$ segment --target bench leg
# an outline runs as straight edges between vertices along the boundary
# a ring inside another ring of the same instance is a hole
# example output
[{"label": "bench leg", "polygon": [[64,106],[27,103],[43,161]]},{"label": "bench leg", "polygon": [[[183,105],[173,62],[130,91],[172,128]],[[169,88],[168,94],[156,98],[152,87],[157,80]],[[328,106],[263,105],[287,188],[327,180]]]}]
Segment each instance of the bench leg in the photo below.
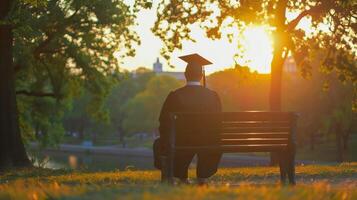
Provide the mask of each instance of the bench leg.
[{"label": "bench leg", "polygon": [[284,152],[280,152],[279,155],[279,162],[280,176],[280,180],[281,184],[283,184],[284,185],[286,181],[287,171],[287,162],[286,157]]},{"label": "bench leg", "polygon": [[173,183],[173,161],[171,157],[169,156],[163,156],[161,159],[161,182],[164,183],[169,183],[169,184]]},{"label": "bench leg", "polygon": [[280,176],[281,184],[285,184],[286,182],[286,178],[288,178],[289,182],[290,185],[294,185],[296,184],[295,179],[295,151],[293,150],[291,150],[287,152],[280,152],[279,154],[279,158]]},{"label": "bench leg", "polygon": [[167,182],[168,179],[167,178],[168,173],[167,158],[166,156],[162,156],[161,159],[161,182],[163,183]]},{"label": "bench leg", "polygon": [[167,179],[169,184],[173,184],[174,182],[174,168],[173,157],[173,153],[170,153],[167,159]]},{"label": "bench leg", "polygon": [[287,160],[288,161],[287,164],[287,171],[289,182],[290,185],[294,185],[296,184],[295,179],[295,151],[293,150],[292,149],[289,153]]},{"label": "bench leg", "polygon": [[163,156],[161,159],[161,182],[164,183],[172,184],[174,183],[173,174],[173,157],[171,156]]}]

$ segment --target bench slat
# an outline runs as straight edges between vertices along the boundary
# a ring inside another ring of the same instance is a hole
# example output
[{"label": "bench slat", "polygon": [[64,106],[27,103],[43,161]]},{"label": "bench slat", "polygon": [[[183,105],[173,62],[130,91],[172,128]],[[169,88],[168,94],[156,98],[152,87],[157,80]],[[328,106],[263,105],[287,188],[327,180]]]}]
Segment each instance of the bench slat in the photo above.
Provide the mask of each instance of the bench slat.
[{"label": "bench slat", "polygon": [[223,133],[225,134],[221,134],[221,139],[236,139],[253,138],[289,138],[289,133]]},{"label": "bench slat", "polygon": [[288,112],[256,112],[252,111],[250,112],[227,112],[223,113],[223,121],[291,121],[294,117],[294,113]]},{"label": "bench slat", "polygon": [[175,115],[177,120],[181,118],[193,120],[196,119],[205,119],[220,118],[224,121],[290,121],[294,119],[296,114],[292,112],[275,112],[249,111],[245,111],[241,112],[235,112],[213,113],[189,113],[185,112],[179,113],[174,113],[174,117]]},{"label": "bench slat", "polygon": [[223,121],[222,124],[222,128],[239,127],[290,127],[290,122],[288,121],[273,121],[269,122],[263,121],[233,121],[227,122]]},{"label": "bench slat", "polygon": [[272,145],[232,145],[225,145],[221,147],[221,152],[261,152],[268,152],[279,151],[283,151],[287,149],[288,145],[282,144],[276,144]]},{"label": "bench slat", "polygon": [[221,141],[221,145],[238,145],[255,144],[288,144],[289,140],[287,139],[279,139],[281,138],[275,139],[267,139],[255,138],[253,139],[222,139]]},{"label": "bench slat", "polygon": [[204,152],[213,151],[219,151],[223,153],[226,152],[265,152],[278,151],[282,151],[286,149],[288,145],[284,144],[273,144],[269,145],[231,145],[211,146],[177,146],[175,147],[175,151],[181,151],[179,152],[186,151]]},{"label": "bench slat", "polygon": [[222,128],[221,131],[223,133],[263,133],[280,132],[289,132],[290,130],[290,128],[288,127],[233,127],[229,128]]}]

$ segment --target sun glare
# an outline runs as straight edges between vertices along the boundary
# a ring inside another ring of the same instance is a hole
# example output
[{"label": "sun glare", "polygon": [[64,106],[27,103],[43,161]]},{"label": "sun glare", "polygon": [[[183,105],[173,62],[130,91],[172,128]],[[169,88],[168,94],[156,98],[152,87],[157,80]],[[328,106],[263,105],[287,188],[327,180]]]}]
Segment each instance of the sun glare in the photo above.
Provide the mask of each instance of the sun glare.
[{"label": "sun glare", "polygon": [[[139,66],[145,66],[150,67],[157,57],[159,57],[164,66],[164,71],[184,71],[186,64],[179,59],[179,56],[192,53],[198,53],[212,61],[214,64],[207,68],[207,74],[233,67],[237,63],[241,65],[250,67],[251,71],[256,71],[259,73],[270,73],[270,66],[272,58],[272,38],[269,33],[269,27],[253,25],[249,26],[240,34],[239,26],[228,26],[234,22],[234,18],[227,18],[222,27],[222,38],[215,40],[208,38],[204,30],[197,25],[191,26],[190,35],[194,38],[195,42],[186,40],[182,41],[182,49],[178,49],[172,52],[170,61],[166,61],[160,54],[161,49],[163,45],[162,41],[151,32],[150,28],[154,23],[156,19],[156,14],[155,10],[140,11],[138,18],[140,25],[136,27],[142,42],[136,49],[136,57],[127,57],[121,60],[121,67],[131,70],[135,69]],[[170,68],[169,63],[173,65],[176,68]],[[234,56],[238,53],[239,57]],[[239,49],[241,45],[243,48]]]},{"label": "sun glare", "polygon": [[273,50],[272,45],[272,41],[271,37],[265,27],[257,26],[248,27],[243,33],[242,44],[244,49],[243,58],[244,64],[250,67],[252,71],[256,71],[259,73],[270,73],[270,65],[272,58],[272,54]]}]

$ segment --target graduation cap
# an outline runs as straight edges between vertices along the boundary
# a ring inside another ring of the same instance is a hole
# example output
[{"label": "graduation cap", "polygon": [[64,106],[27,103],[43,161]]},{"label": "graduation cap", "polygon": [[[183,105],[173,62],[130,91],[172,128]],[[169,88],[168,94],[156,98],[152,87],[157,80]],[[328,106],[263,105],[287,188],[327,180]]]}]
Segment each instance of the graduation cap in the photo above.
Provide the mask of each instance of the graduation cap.
[{"label": "graduation cap", "polygon": [[196,53],[187,55],[178,57],[187,63],[186,71],[191,71],[189,70],[196,71],[201,71],[203,74],[203,84],[205,88],[206,86],[205,71],[203,67],[203,66],[213,64],[213,63]]}]

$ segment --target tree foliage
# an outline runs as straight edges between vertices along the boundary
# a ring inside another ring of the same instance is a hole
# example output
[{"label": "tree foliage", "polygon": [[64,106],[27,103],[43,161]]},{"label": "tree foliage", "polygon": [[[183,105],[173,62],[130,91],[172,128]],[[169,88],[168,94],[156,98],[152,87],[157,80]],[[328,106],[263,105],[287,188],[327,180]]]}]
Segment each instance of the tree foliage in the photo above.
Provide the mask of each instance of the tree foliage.
[{"label": "tree foliage", "polygon": [[[128,6],[120,1],[113,0],[97,1],[64,1],[46,1],[46,4],[42,6],[34,6],[28,3],[18,3],[12,17],[15,26],[14,33],[15,39],[14,54],[15,66],[18,71],[17,75],[18,85],[18,94],[41,96],[52,96],[58,98],[63,97],[66,93],[66,88],[72,82],[76,80],[82,82],[87,89],[96,93],[103,95],[105,89],[108,84],[103,76],[110,74],[118,70],[118,62],[114,55],[118,50],[124,51],[123,55],[132,55],[136,52],[131,47],[132,43],[139,43],[139,37],[128,27],[134,24],[135,15]],[[22,85],[21,81],[27,83]]]},{"label": "tree foliage", "polygon": [[[23,0],[14,2],[13,7],[5,23],[11,23],[13,27],[14,42],[13,55],[14,64],[16,75],[16,92],[20,106],[21,127],[34,127],[37,122],[47,127],[52,123],[45,122],[53,116],[61,117],[64,111],[63,102],[71,101],[72,97],[77,96],[85,90],[90,93],[88,105],[85,109],[88,115],[92,115],[97,119],[104,119],[108,116],[103,106],[104,101],[117,77],[112,76],[119,73],[119,59],[125,56],[132,56],[136,53],[133,44],[140,44],[139,36],[129,27],[135,24],[136,13],[142,8],[149,8],[151,4],[141,0],[130,6],[119,0],[97,0],[91,1],[55,0],[39,1]],[[40,129],[48,129],[44,126]]]}]

